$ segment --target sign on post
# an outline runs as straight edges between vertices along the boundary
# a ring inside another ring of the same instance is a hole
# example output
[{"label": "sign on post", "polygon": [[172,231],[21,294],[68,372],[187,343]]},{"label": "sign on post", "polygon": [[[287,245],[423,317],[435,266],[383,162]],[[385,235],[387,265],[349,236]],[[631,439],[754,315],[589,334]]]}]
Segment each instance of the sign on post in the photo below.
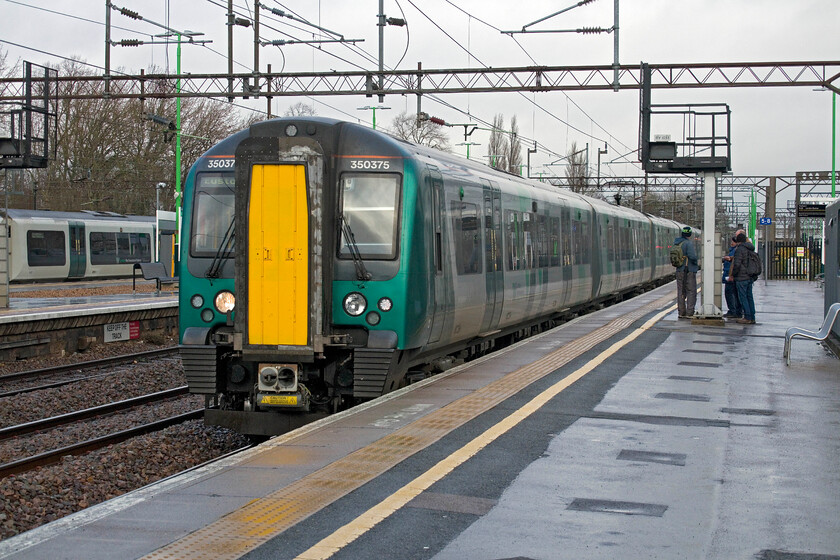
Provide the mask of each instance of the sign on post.
[{"label": "sign on post", "polygon": [[760,225],[771,225],[772,223],[772,221],[770,217],[761,217],[759,220]]}]

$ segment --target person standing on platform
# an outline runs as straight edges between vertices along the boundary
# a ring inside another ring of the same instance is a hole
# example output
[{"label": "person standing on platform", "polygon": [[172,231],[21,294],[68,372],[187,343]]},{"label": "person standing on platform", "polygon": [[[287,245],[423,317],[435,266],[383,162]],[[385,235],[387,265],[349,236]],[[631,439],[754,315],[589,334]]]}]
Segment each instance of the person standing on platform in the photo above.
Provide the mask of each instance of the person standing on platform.
[{"label": "person standing on platform", "polygon": [[694,315],[697,295],[697,286],[696,273],[699,269],[696,251],[691,239],[692,231],[690,227],[686,226],[681,229],[681,236],[675,239],[674,244],[681,247],[684,257],[684,264],[676,268],[677,295],[678,313],[679,318],[690,318]]},{"label": "person standing on platform", "polygon": [[753,285],[754,279],[748,272],[746,267],[747,251],[755,251],[755,246],[747,240],[745,233],[741,232],[736,235],[735,239],[738,245],[735,250],[731,264],[728,279],[730,281],[734,281],[736,286],[740,304],[743,310],[743,318],[735,320],[740,324],[755,324],[755,305],[753,295]]},{"label": "person standing on platform", "polygon": [[724,293],[727,306],[727,313],[722,317],[738,319],[743,317],[743,312],[737,292],[737,288],[735,282],[728,279],[732,260],[737,244],[734,236],[730,240],[730,248],[728,254],[722,258],[723,264],[723,273],[722,278],[724,285]]}]

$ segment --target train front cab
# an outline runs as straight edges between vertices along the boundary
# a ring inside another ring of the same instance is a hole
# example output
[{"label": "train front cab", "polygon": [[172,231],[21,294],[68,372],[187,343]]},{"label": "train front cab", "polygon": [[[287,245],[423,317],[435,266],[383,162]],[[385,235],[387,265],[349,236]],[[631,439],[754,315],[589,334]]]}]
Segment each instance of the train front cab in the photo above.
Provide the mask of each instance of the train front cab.
[{"label": "train front cab", "polygon": [[[393,303],[405,300],[406,279],[412,275],[400,263],[412,241],[405,242],[402,227],[413,222],[403,219],[402,158],[386,140],[379,146],[369,138],[352,143],[347,136],[371,134],[365,131],[345,132],[325,119],[314,124],[298,123],[301,134],[291,138],[287,120],[256,124],[235,148],[235,266],[232,273],[236,304],[233,311],[206,324],[183,329],[182,356],[191,392],[206,394],[209,407],[204,417],[207,423],[228,426],[244,433],[269,435],[284,432],[357,399],[374,397],[400,386],[398,343],[408,315],[425,313],[425,308],[408,310]],[[194,257],[188,267],[193,281],[201,282],[206,263],[197,267]],[[332,154],[344,142],[349,143],[352,157]],[[228,279],[219,278],[215,290],[232,285]],[[424,293],[419,276],[412,281],[418,294]],[[188,292],[181,299],[182,307],[190,302]],[[392,154],[383,165],[383,151]]]}]

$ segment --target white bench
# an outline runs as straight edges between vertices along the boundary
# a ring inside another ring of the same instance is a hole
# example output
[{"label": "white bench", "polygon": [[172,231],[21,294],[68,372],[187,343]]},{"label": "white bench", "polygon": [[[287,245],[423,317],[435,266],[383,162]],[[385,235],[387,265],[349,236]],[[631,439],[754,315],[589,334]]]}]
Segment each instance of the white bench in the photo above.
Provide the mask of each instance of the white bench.
[{"label": "white bench", "polygon": [[840,302],[831,305],[827,313],[822,326],[819,331],[811,331],[795,327],[788,328],[785,334],[785,343],[783,356],[786,360],[786,365],[790,365],[791,342],[793,337],[798,336],[814,340],[824,341],[828,336],[840,312]]}]

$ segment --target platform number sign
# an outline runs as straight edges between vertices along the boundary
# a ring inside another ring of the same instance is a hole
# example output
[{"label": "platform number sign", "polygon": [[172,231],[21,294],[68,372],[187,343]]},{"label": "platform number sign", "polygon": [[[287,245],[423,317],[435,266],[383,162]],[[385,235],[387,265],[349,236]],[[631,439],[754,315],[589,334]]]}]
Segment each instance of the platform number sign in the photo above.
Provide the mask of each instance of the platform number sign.
[{"label": "platform number sign", "polygon": [[760,225],[771,225],[772,221],[770,217],[761,217],[759,220]]}]

